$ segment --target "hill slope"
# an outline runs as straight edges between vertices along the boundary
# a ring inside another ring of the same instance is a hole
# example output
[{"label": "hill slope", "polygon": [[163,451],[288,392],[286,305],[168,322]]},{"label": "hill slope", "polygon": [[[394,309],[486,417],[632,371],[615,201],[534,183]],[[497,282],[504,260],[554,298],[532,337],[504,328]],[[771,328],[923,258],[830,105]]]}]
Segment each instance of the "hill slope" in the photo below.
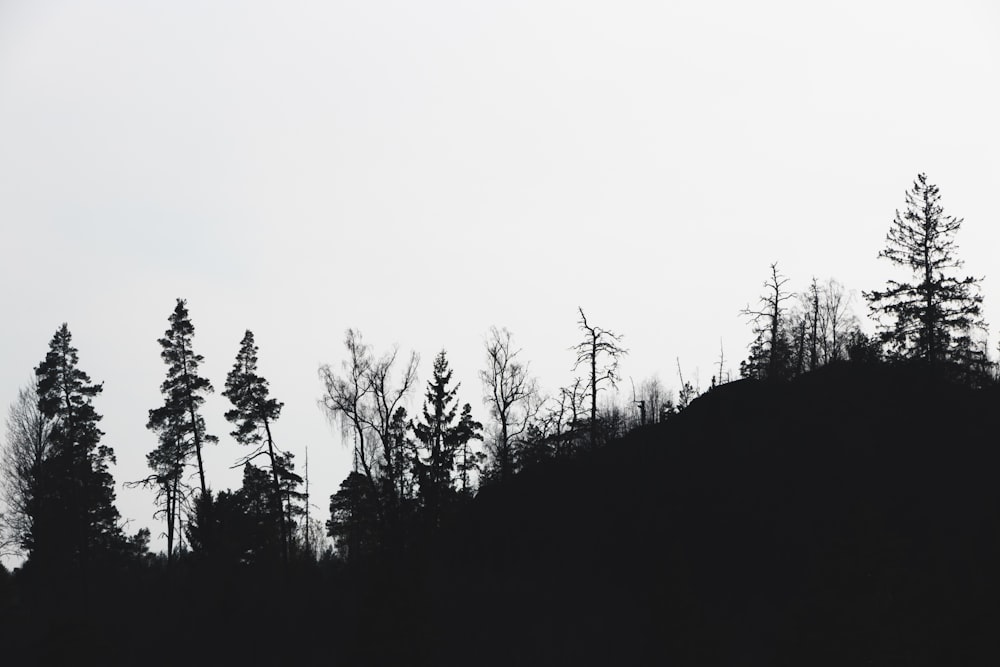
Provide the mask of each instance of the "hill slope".
[{"label": "hill slope", "polygon": [[1000,655],[996,626],[1000,619],[1000,520],[996,479],[999,460],[995,393],[932,385],[915,370],[843,366],[827,368],[780,387],[740,381],[702,396],[672,422],[638,431],[626,440],[575,463],[523,476],[508,488],[482,492],[473,513],[428,571],[438,613],[426,630],[448,626],[449,648],[434,661],[459,663],[473,651],[481,664],[506,664],[521,661],[643,662],[652,656],[676,664],[957,664]]}]

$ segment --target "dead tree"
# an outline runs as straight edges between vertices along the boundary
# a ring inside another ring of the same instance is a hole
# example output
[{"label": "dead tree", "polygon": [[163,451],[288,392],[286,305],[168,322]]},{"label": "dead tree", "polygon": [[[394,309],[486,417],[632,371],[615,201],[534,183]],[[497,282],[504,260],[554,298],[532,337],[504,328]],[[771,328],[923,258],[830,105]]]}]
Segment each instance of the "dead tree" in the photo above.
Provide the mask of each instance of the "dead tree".
[{"label": "dead tree", "polygon": [[484,403],[489,407],[498,428],[494,453],[494,463],[500,482],[507,480],[513,472],[515,455],[513,449],[520,437],[524,434],[533,415],[533,399],[537,394],[537,382],[528,375],[528,365],[518,359],[521,350],[513,349],[510,330],[491,327],[486,343],[486,368],[479,372],[484,385]]},{"label": "dead tree", "polygon": [[589,380],[587,386],[589,390],[591,402],[590,427],[590,443],[593,448],[597,443],[597,394],[603,384],[608,384],[615,389],[620,378],[617,371],[620,358],[628,352],[620,344],[621,336],[603,328],[589,324],[583,311],[579,308],[580,318],[578,325],[584,333],[584,339],[572,348],[577,354],[574,370],[584,364],[589,370]]},{"label": "dead tree", "polygon": [[763,344],[767,344],[766,359],[751,359],[752,364],[757,374],[772,378],[784,377],[788,361],[788,344],[785,338],[785,311],[783,303],[793,298],[793,294],[785,290],[788,279],[781,275],[777,267],[777,263],[771,263],[771,276],[764,283],[765,293],[760,297],[758,309],[752,309],[748,306],[739,313],[749,318],[753,324],[756,336],[755,353],[764,353]]}]

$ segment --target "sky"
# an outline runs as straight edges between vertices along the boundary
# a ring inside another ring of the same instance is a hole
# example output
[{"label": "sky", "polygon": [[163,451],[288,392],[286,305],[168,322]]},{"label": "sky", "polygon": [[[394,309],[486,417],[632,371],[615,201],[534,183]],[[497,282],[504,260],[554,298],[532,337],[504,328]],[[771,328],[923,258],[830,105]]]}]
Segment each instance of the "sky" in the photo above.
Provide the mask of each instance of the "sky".
[{"label": "sky", "polygon": [[187,299],[205,374],[217,388],[203,408],[209,431],[221,438],[206,454],[207,477],[214,490],[239,487],[242,449],[229,435],[222,389],[245,329],[253,329],[260,348],[260,369],[285,407],[274,436],[301,464],[308,446],[314,513],[325,520],[330,496],[351,468],[349,452],[317,404],[324,391],[316,369],[344,360],[344,330],[358,328],[379,354],[396,345],[421,354],[420,387],[408,405],[415,412],[435,354],[444,348],[475,417],[487,421],[478,372],[484,365],[484,340],[490,325],[509,327],[544,389],[553,392],[571,381],[579,306],[594,323],[623,335],[625,385],[655,375],[676,390],[677,362],[706,389],[721,349],[735,375],[752,336],[740,309],[755,302],[774,261],[796,291],[831,276],[856,293],[855,312],[867,314],[861,294],[899,275],[878,255],[893,217],[918,171],[940,186],[945,212],[966,219],[957,240],[967,273],[981,278],[993,349],[1000,329],[1000,280],[991,261],[1000,238],[1000,5],[990,2],[792,2],[398,1],[0,1],[0,398],[4,409],[29,380],[60,323],[68,322],[83,370],[105,387],[95,402],[107,443],[115,449],[118,506],[131,532],[148,525],[162,549],[151,493],[122,486],[147,474],[145,458],[157,439],[145,426],[165,373],[158,343],[177,298]]}]

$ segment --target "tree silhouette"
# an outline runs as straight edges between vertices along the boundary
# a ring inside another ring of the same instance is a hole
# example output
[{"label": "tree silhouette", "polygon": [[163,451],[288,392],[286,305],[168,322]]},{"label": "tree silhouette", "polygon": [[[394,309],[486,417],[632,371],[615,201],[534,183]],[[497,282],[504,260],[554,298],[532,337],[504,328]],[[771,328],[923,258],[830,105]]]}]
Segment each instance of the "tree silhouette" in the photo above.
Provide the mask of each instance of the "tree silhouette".
[{"label": "tree silhouette", "polygon": [[0,497],[6,510],[0,516],[0,556],[21,554],[32,527],[31,505],[38,491],[42,466],[50,451],[49,434],[51,430],[51,423],[41,412],[38,406],[37,379],[33,377],[29,384],[19,390],[16,400],[10,405],[6,426],[6,437],[0,455]]},{"label": "tree silhouette", "polygon": [[377,528],[373,520],[377,515],[371,493],[371,486],[361,473],[352,471],[342,483],[337,493],[332,495],[330,501],[330,519],[326,522],[327,534],[334,540],[336,548],[343,559],[349,561],[354,560],[374,550]]},{"label": "tree silhouette", "polygon": [[493,452],[493,462],[498,481],[503,482],[510,477],[515,467],[515,443],[525,432],[529,422],[537,407],[531,403],[537,396],[537,383],[528,374],[528,364],[522,364],[518,358],[520,350],[513,349],[510,330],[491,327],[486,343],[486,368],[479,373],[484,385],[484,399],[497,423],[497,430]]},{"label": "tree silhouette", "polygon": [[580,319],[577,324],[584,334],[584,339],[572,348],[576,354],[575,370],[584,364],[589,370],[588,386],[590,394],[590,443],[593,448],[597,443],[597,394],[605,383],[616,389],[620,379],[617,370],[621,357],[628,353],[620,344],[621,336],[603,328],[589,324],[583,310],[579,306]]},{"label": "tree silhouette", "polygon": [[159,433],[160,446],[149,455],[148,460],[162,492],[161,496],[167,506],[168,536],[173,534],[172,521],[177,518],[182,494],[183,472],[191,455],[195,455],[201,494],[200,509],[210,513],[211,502],[205,475],[202,451],[204,444],[217,442],[217,438],[206,433],[204,419],[199,412],[207,394],[214,391],[210,381],[198,375],[198,369],[204,358],[193,350],[194,327],[190,320],[184,299],[178,299],[175,308],[169,319],[170,327],[158,341],[161,347],[161,357],[167,365],[167,377],[160,387],[165,403],[160,407],[149,411],[148,428]]},{"label": "tree silhouette", "polygon": [[914,278],[910,282],[887,281],[886,289],[864,292],[872,314],[883,320],[880,332],[881,340],[897,358],[918,359],[933,365],[946,361],[958,361],[971,346],[970,330],[983,325],[980,319],[982,296],[978,293],[979,279],[971,276],[959,278],[951,274],[963,264],[956,256],[957,246],[955,238],[963,220],[944,214],[938,187],[927,182],[926,174],[920,173],[905,196],[907,209],[902,214],[897,210],[886,239],[886,246],[878,255],[912,272]]},{"label": "tree silhouette", "polygon": [[785,317],[786,311],[783,304],[794,296],[784,288],[789,280],[780,274],[776,263],[771,263],[771,276],[764,283],[765,293],[760,297],[758,309],[753,309],[748,306],[740,311],[741,315],[747,316],[753,324],[755,337],[748,360],[741,363],[741,374],[745,377],[780,379],[786,377],[790,360],[790,347],[787,337]]},{"label": "tree silhouette", "polygon": [[[460,385],[449,388],[453,372],[449,367],[444,350],[435,357],[432,379],[428,381],[421,421],[413,424],[413,431],[420,444],[418,456],[415,461],[420,497],[430,525],[435,526],[439,523],[443,510],[453,499],[455,488],[452,476],[456,461],[456,455],[467,447],[470,440],[481,438],[482,425],[472,419],[470,403],[463,404],[459,417],[456,395]],[[468,490],[468,476],[462,478],[463,490]]]},{"label": "tree silhouette", "polygon": [[29,504],[32,521],[26,545],[30,553],[29,559],[47,568],[59,568],[66,572],[81,570],[85,584],[91,565],[121,551],[123,540],[118,524],[119,514],[114,504],[115,496],[113,479],[107,468],[115,461],[111,447],[99,444],[103,433],[97,425],[101,418],[92,405],[92,399],[102,392],[102,384],[92,384],[88,375],[78,368],[78,350],[71,345],[72,337],[65,322],[53,336],[46,358],[36,369],[39,413],[51,423],[48,452],[44,455],[36,488]]},{"label": "tree silhouette", "polygon": [[846,344],[850,333],[858,328],[857,319],[851,311],[852,294],[845,291],[844,287],[838,282],[831,278],[820,288],[821,295],[820,322],[820,339],[821,363],[825,364],[846,358]]},{"label": "tree silhouette", "polygon": [[[281,533],[283,507],[274,501],[272,472],[245,462],[243,468],[243,480],[241,488],[236,491],[222,491],[213,498],[211,518],[202,513],[189,532],[193,545],[204,549],[204,539],[213,539],[212,550],[215,561],[226,565],[255,566],[269,567],[285,558],[284,553],[287,536]],[[282,492],[298,499],[294,488],[301,480],[296,474],[282,476]],[[277,455],[278,470],[290,471],[290,463],[283,455]],[[287,527],[292,528],[293,522],[286,515]],[[210,530],[206,522],[211,522]]]},{"label": "tree silhouette", "polygon": [[[166,523],[167,551],[168,566],[173,562],[176,542],[182,541],[181,520],[183,511],[193,512],[191,504],[191,487],[184,474],[187,463],[194,452],[192,439],[185,429],[185,409],[179,405],[171,405],[169,410],[166,405],[158,411],[151,410],[147,427],[157,433],[159,445],[147,455],[147,463],[153,473],[142,481],[128,483],[127,487],[137,485],[155,488],[157,508],[154,517],[163,517]],[[156,421],[152,418],[156,412]]]},{"label": "tree silhouette", "polygon": [[254,451],[243,459],[247,463],[260,454],[267,453],[270,465],[271,491],[268,497],[273,506],[270,515],[277,518],[281,539],[281,556],[286,565],[289,557],[289,525],[281,490],[280,471],[282,466],[278,458],[283,452],[276,450],[270,426],[279,418],[283,404],[269,396],[268,381],[257,374],[258,350],[252,331],[246,329],[233,367],[227,376],[226,389],[222,392],[232,403],[233,409],[225,413],[226,419],[238,427],[230,434],[242,445],[254,447]]},{"label": "tree silhouette", "polygon": [[370,486],[365,507],[375,507],[379,521],[395,521],[403,503],[410,495],[413,482],[409,469],[413,456],[412,445],[406,436],[407,426],[406,412],[401,405],[416,383],[416,369],[420,357],[412,352],[398,377],[394,382],[398,347],[376,360],[359,332],[350,328],[344,337],[349,359],[342,361],[342,372],[338,374],[328,365],[322,366],[319,371],[325,390],[321,403],[331,421],[339,422],[343,437],[352,439],[353,467]]}]

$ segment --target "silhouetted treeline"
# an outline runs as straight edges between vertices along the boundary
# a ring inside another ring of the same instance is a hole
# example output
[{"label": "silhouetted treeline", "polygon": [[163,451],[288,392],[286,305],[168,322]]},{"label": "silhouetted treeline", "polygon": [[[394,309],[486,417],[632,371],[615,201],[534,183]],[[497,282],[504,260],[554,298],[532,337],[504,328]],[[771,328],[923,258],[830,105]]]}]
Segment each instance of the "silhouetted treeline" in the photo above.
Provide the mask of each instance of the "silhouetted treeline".
[{"label": "silhouetted treeline", "polygon": [[[221,662],[379,664],[689,664],[962,664],[1000,657],[991,635],[992,609],[1000,592],[998,512],[994,481],[1000,388],[986,346],[977,278],[960,276],[955,237],[962,221],[944,214],[938,189],[920,174],[891,225],[882,256],[913,274],[863,294],[879,329],[866,335],[852,309],[852,293],[835,281],[812,279],[800,293],[773,263],[757,305],[744,308],[754,337],[734,383],[721,355],[708,391],[685,379],[679,358],[677,400],[654,375],[616,395],[625,338],[578,311],[578,338],[566,340],[579,373],[569,385],[546,395],[509,330],[492,328],[485,341],[481,393],[459,385],[445,350],[436,354],[415,415],[403,407],[420,387],[418,354],[376,353],[355,329],[346,331],[342,363],[321,367],[322,407],[351,451],[352,469],[331,497],[326,521],[309,516],[308,486],[279,437],[282,405],[258,371],[259,349],[252,331],[245,331],[224,384],[232,437],[244,447],[241,488],[213,492],[201,451],[219,439],[206,431],[202,410],[213,383],[202,375],[187,302],[178,298],[160,345],[166,368],[162,403],[148,410],[148,427],[157,441],[148,454],[149,476],[128,482],[154,489],[167,552],[150,553],[148,528],[128,536],[115,506],[112,448],[103,443],[95,401],[104,387],[85,373],[65,323],[10,411],[2,461],[4,508],[0,547],[27,555],[15,573],[0,569],[0,624],[13,664]],[[477,419],[470,394],[487,409]]]}]

